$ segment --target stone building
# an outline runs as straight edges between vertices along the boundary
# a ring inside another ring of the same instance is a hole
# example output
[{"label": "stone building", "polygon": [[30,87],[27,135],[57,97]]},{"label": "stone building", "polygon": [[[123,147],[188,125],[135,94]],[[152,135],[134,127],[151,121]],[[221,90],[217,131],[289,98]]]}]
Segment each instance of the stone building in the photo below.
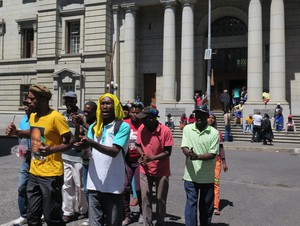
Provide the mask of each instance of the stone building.
[{"label": "stone building", "polygon": [[[163,120],[168,112],[178,117],[182,112],[191,113],[194,107],[194,92],[204,93],[207,87],[207,77],[211,75],[210,98],[211,109],[220,109],[219,96],[225,88],[230,92],[235,88],[248,87],[248,100],[246,104],[246,114],[254,109],[268,109],[272,112],[278,102],[283,106],[285,114],[300,115],[300,66],[298,59],[300,52],[300,2],[291,0],[135,0],[1,0],[0,12],[0,128],[5,128],[9,120],[15,115],[20,118],[23,113],[22,106],[29,84],[40,83],[47,85],[53,91],[52,108],[63,110],[62,96],[65,91],[74,90],[78,96],[80,107],[88,100],[97,100],[100,94],[106,92],[106,85],[113,81],[120,86],[116,92],[122,102],[135,99],[138,94],[146,105],[155,100]],[[210,40],[211,40],[212,58],[210,62],[213,73],[207,73],[208,60],[203,59]],[[266,107],[262,101],[262,93],[266,90],[270,91],[271,99]],[[211,39],[208,38],[208,23],[211,27]],[[209,5],[211,1],[211,22],[209,23]]]}]

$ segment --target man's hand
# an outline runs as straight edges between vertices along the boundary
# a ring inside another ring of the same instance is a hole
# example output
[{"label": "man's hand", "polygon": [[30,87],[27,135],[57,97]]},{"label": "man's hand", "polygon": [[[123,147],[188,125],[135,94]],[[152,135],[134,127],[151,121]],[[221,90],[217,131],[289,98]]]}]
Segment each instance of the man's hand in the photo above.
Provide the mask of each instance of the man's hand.
[{"label": "man's hand", "polygon": [[54,151],[50,150],[50,146],[43,143],[42,144],[39,148],[39,149],[41,156],[47,156],[54,153]]},{"label": "man's hand", "polygon": [[82,125],[83,123],[83,119],[82,115],[78,115],[73,113],[69,114],[71,115],[72,121],[74,124],[75,125]]},{"label": "man's hand", "polygon": [[222,161],[223,171],[226,172],[228,171],[228,167],[225,159],[222,159]]},{"label": "man's hand", "polygon": [[9,123],[11,124],[6,128],[6,136],[12,136],[17,134],[17,129],[13,122]]},{"label": "man's hand", "polygon": [[74,143],[73,145],[75,149],[80,150],[85,149],[89,147],[90,147],[90,143],[93,141],[86,136],[79,136],[80,140]]},{"label": "man's hand", "polygon": [[192,147],[189,151],[188,156],[190,159],[191,160],[198,160],[198,155],[193,152],[193,148]]},{"label": "man's hand", "polygon": [[149,156],[144,154],[142,155],[141,155],[140,159],[138,161],[140,164],[144,166],[147,165],[148,162],[152,161],[152,158]]}]

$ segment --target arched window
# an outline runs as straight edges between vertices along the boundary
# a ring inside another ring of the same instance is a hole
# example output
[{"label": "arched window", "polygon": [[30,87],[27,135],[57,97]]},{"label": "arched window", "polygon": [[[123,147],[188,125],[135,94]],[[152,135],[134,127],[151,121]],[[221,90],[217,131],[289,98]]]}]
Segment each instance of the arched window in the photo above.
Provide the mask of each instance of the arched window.
[{"label": "arched window", "polygon": [[234,17],[222,17],[214,22],[212,25],[211,34],[212,37],[234,36],[246,35],[247,31],[247,28],[245,24],[240,20]]}]

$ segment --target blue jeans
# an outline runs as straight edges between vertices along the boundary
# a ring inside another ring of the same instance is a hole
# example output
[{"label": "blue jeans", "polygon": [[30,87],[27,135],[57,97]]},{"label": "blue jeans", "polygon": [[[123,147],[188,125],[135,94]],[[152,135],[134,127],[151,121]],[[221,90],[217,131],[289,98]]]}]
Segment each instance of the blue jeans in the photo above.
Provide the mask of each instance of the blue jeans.
[{"label": "blue jeans", "polygon": [[253,133],[253,124],[250,124],[250,125],[246,123],[244,123],[243,128],[243,132],[245,133],[248,128],[249,130],[250,131],[248,132]]},{"label": "blue jeans", "polygon": [[[186,226],[198,226],[197,217],[197,206],[199,206],[199,213],[200,225],[202,226],[206,226],[210,225],[212,219],[214,204],[214,183],[206,184],[201,184],[191,181],[184,181],[184,186],[186,193],[186,197],[187,199],[185,209],[185,220]],[[200,192],[200,201],[199,198],[199,190]]]},{"label": "blue jeans", "polygon": [[20,215],[21,216],[25,218],[27,218],[27,194],[26,189],[29,175],[29,171],[30,163],[25,161],[24,160],[21,166],[19,174],[18,189],[18,204]]},{"label": "blue jeans", "polygon": [[82,177],[84,188],[84,192],[86,196],[88,202],[88,196],[87,183],[88,171],[89,165],[85,164],[84,163],[82,169],[83,177]]},{"label": "blue jeans", "polygon": [[123,215],[123,194],[104,193],[99,191],[89,190],[89,224],[93,226],[118,226],[122,225]]},{"label": "blue jeans", "polygon": [[224,139],[227,143],[229,141],[229,137],[231,128],[228,124],[226,127],[225,125],[225,135]]}]

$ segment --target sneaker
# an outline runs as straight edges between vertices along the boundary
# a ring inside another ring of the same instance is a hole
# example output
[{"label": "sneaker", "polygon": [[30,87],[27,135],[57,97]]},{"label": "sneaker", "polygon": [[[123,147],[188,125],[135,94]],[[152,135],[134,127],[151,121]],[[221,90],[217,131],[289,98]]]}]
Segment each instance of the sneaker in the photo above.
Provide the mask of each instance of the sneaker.
[{"label": "sneaker", "polygon": [[43,214],[41,217],[42,222],[43,221],[44,222],[45,221],[44,216]]},{"label": "sneaker", "polygon": [[134,222],[132,220],[130,217],[127,217],[123,220],[122,225],[122,226],[126,226]]},{"label": "sneaker", "polygon": [[22,225],[27,223],[27,219],[23,217],[20,217],[14,221],[13,224],[14,225]]},{"label": "sneaker", "polygon": [[83,214],[77,213],[76,212],[77,218],[78,220],[82,220],[83,219],[88,218],[88,213]]},{"label": "sneaker", "polygon": [[138,221],[138,223],[143,224],[144,223],[142,214],[140,214]]},{"label": "sneaker", "polygon": [[214,213],[213,211],[214,215],[220,215],[220,211],[218,209],[214,209]]},{"label": "sneaker", "polygon": [[89,219],[85,220],[82,224],[82,226],[89,226]]},{"label": "sneaker", "polygon": [[75,215],[68,216],[64,215],[63,216],[63,221],[66,223],[68,223],[75,220],[75,218],[76,220]]}]

